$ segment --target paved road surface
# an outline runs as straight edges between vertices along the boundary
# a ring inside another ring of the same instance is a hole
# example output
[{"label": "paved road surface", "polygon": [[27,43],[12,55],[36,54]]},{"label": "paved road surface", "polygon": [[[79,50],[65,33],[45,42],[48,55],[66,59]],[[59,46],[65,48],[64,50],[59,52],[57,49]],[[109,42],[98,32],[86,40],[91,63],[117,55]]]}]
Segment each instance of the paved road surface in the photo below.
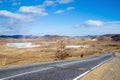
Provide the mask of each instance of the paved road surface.
[{"label": "paved road surface", "polygon": [[74,78],[77,78],[75,77],[81,76],[88,71],[92,70],[93,69],[99,65],[111,59],[115,56],[115,54],[111,52],[109,52],[103,55],[91,57],[83,59],[77,60],[62,61],[52,62],[37,64],[28,65],[20,66],[9,67],[4,68],[0,68],[0,80],[78,80]]}]

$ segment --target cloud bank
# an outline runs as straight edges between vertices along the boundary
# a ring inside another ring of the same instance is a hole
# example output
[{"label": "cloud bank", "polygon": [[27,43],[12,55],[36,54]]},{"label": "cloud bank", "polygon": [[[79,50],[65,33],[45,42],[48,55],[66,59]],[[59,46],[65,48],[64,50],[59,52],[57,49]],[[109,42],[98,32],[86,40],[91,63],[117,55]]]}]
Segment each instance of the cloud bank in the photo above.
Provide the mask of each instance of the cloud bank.
[{"label": "cloud bank", "polygon": [[20,6],[19,12],[30,14],[34,14],[44,16],[48,15],[48,13],[44,11],[46,10],[42,7],[29,6],[22,6],[21,8]]},{"label": "cloud bank", "polygon": [[88,26],[99,26],[97,27],[102,26],[103,26],[103,23],[105,23],[99,20],[87,20],[87,22],[86,20],[84,24]]},{"label": "cloud bank", "polygon": [[[37,5],[33,6],[26,6],[24,5],[20,6],[16,12],[14,12],[6,10],[0,10],[0,19],[4,20],[0,23],[0,34],[9,33],[7,34],[11,33],[10,34],[18,33],[22,31],[21,29],[23,24],[26,24],[30,22],[37,21],[37,19],[41,17],[41,16],[45,16],[49,15],[47,11],[47,7],[53,7],[57,5],[57,6],[60,5],[68,4],[74,1],[75,0],[44,0],[42,4]],[[17,6],[22,4],[21,1],[21,0],[16,1],[14,0],[6,0],[4,1],[0,0],[0,4],[4,3],[5,4],[7,2],[11,3],[11,6]],[[62,13],[68,11],[69,11],[75,8],[73,7],[69,7],[64,10],[59,10],[55,12],[58,14]]]},{"label": "cloud bank", "polygon": [[87,20],[81,23],[82,24],[77,24],[72,27],[76,28],[87,27],[96,27],[100,28],[109,27],[120,27],[120,21],[108,21],[94,20]]},{"label": "cloud bank", "polygon": [[15,13],[10,12],[6,10],[0,10],[0,17],[11,19],[13,19],[25,22],[33,21],[33,19],[29,16]]}]

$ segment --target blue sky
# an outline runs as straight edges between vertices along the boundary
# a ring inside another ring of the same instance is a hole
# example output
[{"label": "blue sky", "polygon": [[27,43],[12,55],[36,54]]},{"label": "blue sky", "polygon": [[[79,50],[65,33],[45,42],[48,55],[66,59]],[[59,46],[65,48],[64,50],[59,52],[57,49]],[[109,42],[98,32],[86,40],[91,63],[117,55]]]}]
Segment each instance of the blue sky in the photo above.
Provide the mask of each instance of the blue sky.
[{"label": "blue sky", "polygon": [[93,35],[112,34],[120,34],[120,4],[119,6],[120,0],[75,0],[0,0],[0,35],[13,35],[17,34],[34,35],[44,35],[48,34],[53,35],[61,35],[76,36]]}]

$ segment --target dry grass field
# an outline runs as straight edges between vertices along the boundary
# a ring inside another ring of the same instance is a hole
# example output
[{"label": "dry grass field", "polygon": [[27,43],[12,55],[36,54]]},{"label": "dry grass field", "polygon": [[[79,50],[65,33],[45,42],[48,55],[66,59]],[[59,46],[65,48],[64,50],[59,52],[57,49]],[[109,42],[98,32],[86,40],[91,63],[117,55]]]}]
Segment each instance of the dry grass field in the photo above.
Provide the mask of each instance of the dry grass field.
[{"label": "dry grass field", "polygon": [[[2,39],[1,37],[0,42],[0,67],[15,65],[19,65],[35,63],[46,62],[55,61],[55,55],[57,47],[57,42],[61,40],[63,40],[66,46],[67,45],[87,45],[88,47],[71,48],[67,49],[67,53],[70,55],[64,59],[66,60],[79,59],[85,57],[96,55],[103,54],[106,52],[110,51],[114,52],[118,55],[120,55],[120,42],[108,41],[109,40],[103,41],[92,41],[91,39],[87,38],[82,39],[80,38],[57,38],[59,39],[55,38],[50,39],[46,38],[42,38],[30,39]],[[15,42],[30,42],[37,45],[42,45],[38,47],[28,48],[11,48],[6,46],[7,43],[12,43]],[[81,55],[82,53],[82,57]]]}]

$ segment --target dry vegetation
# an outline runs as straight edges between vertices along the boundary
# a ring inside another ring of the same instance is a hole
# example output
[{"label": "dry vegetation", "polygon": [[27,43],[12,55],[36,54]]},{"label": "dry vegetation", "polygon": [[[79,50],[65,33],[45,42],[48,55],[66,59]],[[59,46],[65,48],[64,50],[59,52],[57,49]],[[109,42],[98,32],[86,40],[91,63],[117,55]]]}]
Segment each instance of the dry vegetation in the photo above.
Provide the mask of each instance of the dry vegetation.
[{"label": "dry vegetation", "polygon": [[[82,39],[80,38],[64,38],[58,39],[54,38],[50,39],[46,38],[28,39],[2,39],[1,37],[0,42],[0,66],[4,66],[19,65],[34,63],[43,62],[53,61],[61,59],[69,60],[72,59],[79,59],[83,57],[86,57],[95,55],[102,54],[108,51],[111,51],[116,52],[117,55],[120,55],[120,42],[110,41],[104,40],[106,41],[91,41],[91,39],[87,38]],[[6,43],[10,43],[11,42],[31,42],[38,45],[42,45],[40,47],[30,48],[10,48],[6,46]],[[66,52],[66,48],[65,51],[61,52],[60,53],[60,49],[58,50],[58,44],[57,42],[61,40],[63,40],[66,46],[67,45],[89,45],[89,47],[87,48],[73,48],[67,49],[67,52]],[[54,59],[56,58],[56,54],[57,50],[59,53],[60,55],[58,58],[60,59]],[[67,54],[63,58],[59,57],[64,55],[63,53],[68,53]],[[61,53],[63,54],[61,56]]]},{"label": "dry vegetation", "polygon": [[55,60],[62,60],[66,58],[67,57],[69,57],[68,49],[66,47],[64,40],[61,40],[57,42],[57,47],[56,45],[57,49],[55,55]]}]

